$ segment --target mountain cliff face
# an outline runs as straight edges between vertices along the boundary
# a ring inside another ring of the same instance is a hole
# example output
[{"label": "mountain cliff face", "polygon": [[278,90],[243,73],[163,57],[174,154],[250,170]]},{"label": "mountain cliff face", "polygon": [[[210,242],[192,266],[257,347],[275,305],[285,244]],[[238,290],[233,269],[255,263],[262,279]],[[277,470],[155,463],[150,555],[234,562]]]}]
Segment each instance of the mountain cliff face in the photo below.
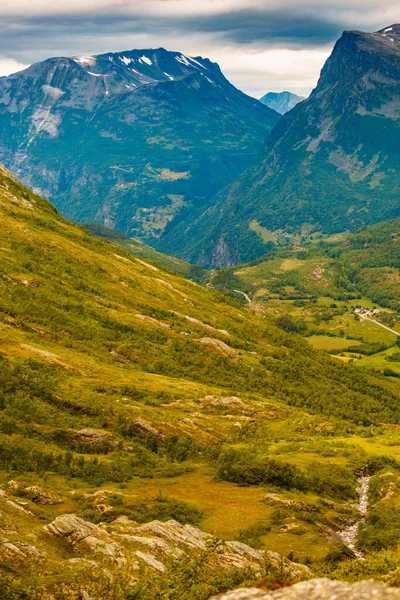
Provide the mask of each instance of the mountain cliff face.
[{"label": "mountain cliff face", "polygon": [[189,214],[230,182],[251,162],[262,147],[266,136],[279,119],[278,114],[237,90],[225,79],[218,66],[207,59],[187,57],[179,53],[159,49],[105,54],[93,57],[55,58],[33,65],[24,71],[0,79],[0,159],[26,184],[54,202],[65,215],[77,221],[92,221],[114,228],[123,233],[149,240],[159,237],[176,214]]},{"label": "mountain cliff face", "polygon": [[305,97],[297,95],[287,91],[285,91],[280,93],[270,92],[263,96],[259,101],[272,109],[283,115],[305,99]]},{"label": "mountain cliff face", "polygon": [[316,230],[331,233],[357,229],[364,225],[398,217],[400,213],[399,179],[400,159],[400,25],[394,25],[376,33],[345,32],[337,43],[321,74],[317,87],[309,98],[284,115],[268,139],[262,157],[231,186],[217,197],[204,213],[193,223],[187,223],[175,236],[175,246],[168,249],[204,264],[227,265],[251,259],[265,252],[265,240],[270,232],[287,234]]}]

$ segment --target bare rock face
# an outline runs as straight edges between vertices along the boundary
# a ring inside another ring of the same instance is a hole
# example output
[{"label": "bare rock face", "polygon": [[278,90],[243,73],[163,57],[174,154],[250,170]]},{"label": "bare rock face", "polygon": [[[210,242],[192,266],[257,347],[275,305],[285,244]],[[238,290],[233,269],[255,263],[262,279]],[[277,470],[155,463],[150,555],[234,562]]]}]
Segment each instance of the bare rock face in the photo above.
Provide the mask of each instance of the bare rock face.
[{"label": "bare rock face", "polygon": [[314,579],[309,581],[296,584],[290,587],[272,592],[267,592],[254,588],[240,589],[216,596],[212,600],[322,600],[396,600],[400,599],[400,589],[394,588],[390,588],[381,583],[372,581],[366,581],[354,584],[349,584],[337,581],[333,581],[326,579]]}]

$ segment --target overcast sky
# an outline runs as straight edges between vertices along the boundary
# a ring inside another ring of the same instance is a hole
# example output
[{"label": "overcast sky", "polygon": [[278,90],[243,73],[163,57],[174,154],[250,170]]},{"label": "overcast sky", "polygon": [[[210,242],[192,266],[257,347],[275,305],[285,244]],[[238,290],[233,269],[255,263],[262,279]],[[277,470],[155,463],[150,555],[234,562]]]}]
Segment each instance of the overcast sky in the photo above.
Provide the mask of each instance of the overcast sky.
[{"label": "overcast sky", "polygon": [[137,48],[163,47],[193,56],[201,55],[218,62],[226,75],[236,86],[255,97],[259,97],[268,91],[289,90],[306,96],[315,85],[320,71],[336,40],[344,29],[374,31],[400,21],[399,0],[65,0],[0,0],[0,74],[9,74],[29,64],[52,56],[90,54]]}]

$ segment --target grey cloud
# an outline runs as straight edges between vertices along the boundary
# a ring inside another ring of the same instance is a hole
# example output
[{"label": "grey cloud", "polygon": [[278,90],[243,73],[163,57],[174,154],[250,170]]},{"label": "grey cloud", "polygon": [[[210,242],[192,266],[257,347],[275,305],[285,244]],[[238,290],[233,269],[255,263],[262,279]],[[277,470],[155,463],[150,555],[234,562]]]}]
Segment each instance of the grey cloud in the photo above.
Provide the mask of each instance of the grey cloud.
[{"label": "grey cloud", "polygon": [[287,47],[309,46],[319,46],[335,41],[347,25],[341,20],[337,22],[332,22],[312,12],[302,11],[264,10],[266,11],[244,9],[223,14],[202,16],[202,18],[190,19],[185,19],[185,26],[193,31],[219,35],[220,37],[236,44],[248,44],[283,45]]},{"label": "grey cloud", "polygon": [[[204,13],[194,17],[177,17],[157,15],[134,15],[131,11],[114,13],[110,9],[66,16],[46,14],[42,16],[13,18],[14,19],[0,18],[0,53],[26,61],[43,59],[45,51],[51,55],[63,53],[75,54],[83,51],[100,52],[114,49],[118,41],[127,43],[131,37],[133,44],[135,36],[147,34],[153,42],[153,46],[164,45],[167,40],[192,33],[207,36],[217,42],[264,47],[281,46],[295,48],[317,47],[335,41],[343,29],[360,28],[353,13],[352,22],[346,20],[344,12],[338,9],[334,17],[328,15],[321,1],[318,7],[307,5],[295,6],[289,1],[286,9],[266,7],[262,9],[252,8],[233,10],[211,14]],[[377,29],[389,23],[376,23]]]}]

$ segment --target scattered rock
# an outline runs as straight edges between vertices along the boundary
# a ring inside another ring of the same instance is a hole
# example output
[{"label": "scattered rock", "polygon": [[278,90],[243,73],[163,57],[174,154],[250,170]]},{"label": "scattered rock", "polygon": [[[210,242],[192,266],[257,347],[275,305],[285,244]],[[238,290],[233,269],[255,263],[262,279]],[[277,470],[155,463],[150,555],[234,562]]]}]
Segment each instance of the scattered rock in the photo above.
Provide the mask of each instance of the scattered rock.
[{"label": "scattered rock", "polygon": [[[195,318],[191,317],[187,315],[184,315],[184,317],[186,320],[192,323],[208,330],[212,332],[214,332],[222,334],[228,337],[230,337],[230,333],[225,330],[217,329],[210,325],[206,324]],[[182,315],[178,313],[174,313],[179,316],[183,316],[183,315]]]},{"label": "scattered rock", "polygon": [[166,523],[155,520],[149,523],[137,527],[131,530],[131,533],[138,535],[142,533],[152,533],[163,538],[166,538],[172,542],[179,544],[183,544],[195,549],[206,550],[206,539],[212,539],[210,535],[200,531],[200,530],[189,525],[182,525],[176,521],[172,520],[167,521]]},{"label": "scattered rock", "polygon": [[107,556],[114,556],[118,553],[119,547],[103,528],[86,521],[73,514],[65,514],[56,518],[53,522],[48,525],[44,526],[45,531],[59,537],[67,537],[71,543],[81,543],[82,547]]},{"label": "scattered rock", "polygon": [[178,558],[184,553],[179,549],[168,544],[165,540],[157,538],[153,538],[137,536],[133,536],[128,534],[119,534],[120,537],[124,539],[150,548],[156,550],[160,550],[164,553]]},{"label": "scattered rock", "polygon": [[7,551],[16,556],[23,558],[42,558],[46,556],[46,554],[38,550],[35,546],[19,541],[12,541],[12,542],[7,539],[2,539],[4,540],[0,540],[0,551]]}]

